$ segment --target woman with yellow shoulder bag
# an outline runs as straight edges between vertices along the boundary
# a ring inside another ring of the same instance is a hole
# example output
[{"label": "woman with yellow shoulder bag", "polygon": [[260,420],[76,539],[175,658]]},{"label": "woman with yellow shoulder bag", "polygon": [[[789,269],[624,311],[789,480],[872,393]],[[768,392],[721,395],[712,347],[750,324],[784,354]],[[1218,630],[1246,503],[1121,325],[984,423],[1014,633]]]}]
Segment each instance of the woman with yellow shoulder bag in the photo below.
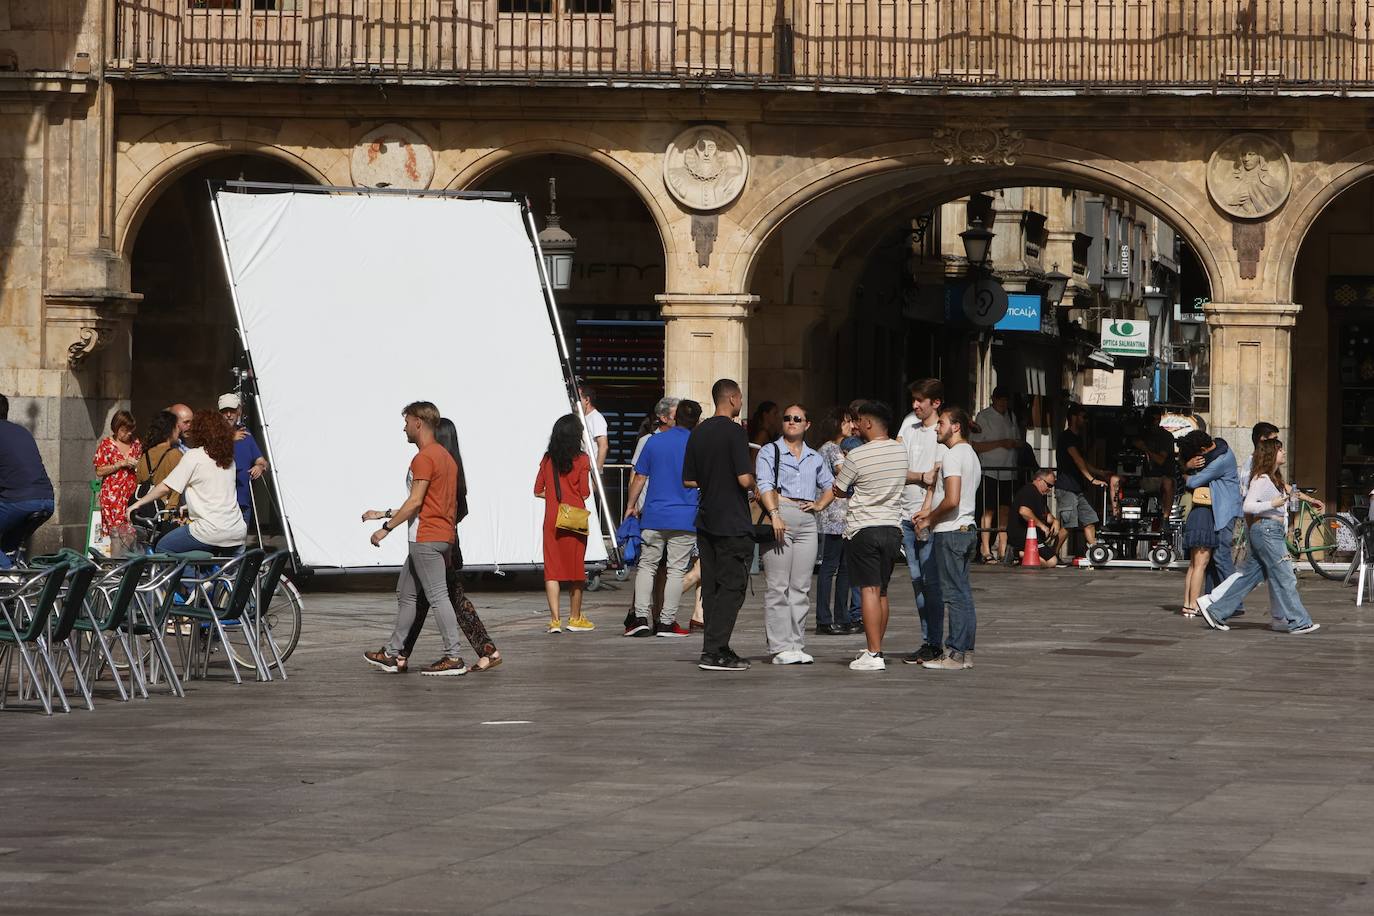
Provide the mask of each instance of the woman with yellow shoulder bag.
[{"label": "woman with yellow shoulder bag", "polygon": [[583,425],[577,415],[570,413],[555,421],[547,451],[541,460],[533,494],[545,500],[543,540],[545,590],[551,617],[547,632],[553,634],[564,632],[560,620],[560,585],[566,585],[570,594],[569,632],[581,632],[593,630],[595,625],[582,614],[589,512],[585,504],[590,495],[590,459],[583,449]]},{"label": "woman with yellow shoulder bag", "polygon": [[[1191,504],[1186,516],[1182,537],[1182,547],[1189,560],[1189,566],[1185,573],[1185,590],[1182,612],[1183,617],[1194,617],[1198,615],[1197,598],[1209,590],[1206,583],[1207,570],[1218,542],[1215,528],[1210,487],[1206,485],[1192,485],[1185,476],[1185,501]],[[1200,452],[1195,442],[1180,443],[1179,459],[1181,467]]]}]

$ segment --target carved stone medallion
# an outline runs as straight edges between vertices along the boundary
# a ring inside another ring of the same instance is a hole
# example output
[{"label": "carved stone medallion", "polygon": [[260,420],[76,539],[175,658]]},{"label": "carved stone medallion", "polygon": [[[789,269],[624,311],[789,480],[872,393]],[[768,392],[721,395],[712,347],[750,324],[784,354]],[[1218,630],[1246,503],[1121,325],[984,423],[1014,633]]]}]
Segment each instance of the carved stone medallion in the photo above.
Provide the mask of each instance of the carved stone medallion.
[{"label": "carved stone medallion", "polygon": [[432,150],[418,134],[399,124],[389,123],[376,128],[365,135],[353,149],[351,157],[351,177],[355,186],[385,188],[389,187],[417,190],[427,188],[433,179],[435,162]]},{"label": "carved stone medallion", "polygon": [[733,202],[742,192],[747,178],[748,160],[744,149],[735,137],[723,129],[712,126],[696,126],[683,131],[669,144],[664,157],[664,181],[669,192],[684,208],[700,211],[718,210]]},{"label": "carved stone medallion", "polygon": [[1206,174],[1207,188],[1212,199],[1223,212],[1238,218],[1255,219],[1266,217],[1278,210],[1290,194],[1292,181],[1290,160],[1277,143],[1267,137],[1256,134],[1241,134],[1232,137],[1219,146],[1209,160]]},{"label": "carved stone medallion", "polygon": [[980,126],[978,127],[942,128],[935,130],[932,144],[937,151],[943,154],[945,165],[964,164],[985,164],[1014,165],[1024,143],[1023,131],[1002,127]]}]

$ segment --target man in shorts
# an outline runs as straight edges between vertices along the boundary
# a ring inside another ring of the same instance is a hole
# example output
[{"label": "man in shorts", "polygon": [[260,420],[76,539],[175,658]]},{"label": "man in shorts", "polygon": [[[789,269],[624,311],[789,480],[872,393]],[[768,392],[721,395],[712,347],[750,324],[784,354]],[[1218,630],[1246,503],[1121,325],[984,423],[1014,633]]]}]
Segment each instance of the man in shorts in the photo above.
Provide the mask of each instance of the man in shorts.
[{"label": "man in shorts", "polygon": [[1066,416],[1066,428],[1061,431],[1057,448],[1057,481],[1055,489],[1059,518],[1065,530],[1064,545],[1070,544],[1069,532],[1081,527],[1088,547],[1096,543],[1096,527],[1100,520],[1092,502],[1098,498],[1096,488],[1110,486],[1110,473],[1092,466],[1086,459],[1086,410],[1081,404],[1069,403]]},{"label": "man in shorts", "polygon": [[1041,468],[1035,471],[1032,480],[1021,488],[1013,498],[1007,531],[1008,537],[1007,549],[1014,558],[1022,552],[1029,527],[1034,526],[1037,531],[1037,545],[1042,567],[1054,567],[1057,563],[1057,553],[1059,542],[1063,535],[1063,529],[1059,521],[1048,509],[1047,496],[1055,487],[1056,473],[1054,469]]},{"label": "man in shorts", "polygon": [[859,588],[867,648],[849,665],[851,670],[864,671],[886,670],[881,647],[889,616],[888,585],[901,546],[903,493],[907,482],[908,462],[906,449],[888,434],[893,421],[891,410],[882,402],[870,401],[860,404],[856,411],[863,444],[850,451],[836,476],[833,488],[837,497],[848,496],[844,535],[844,558],[852,587]]}]

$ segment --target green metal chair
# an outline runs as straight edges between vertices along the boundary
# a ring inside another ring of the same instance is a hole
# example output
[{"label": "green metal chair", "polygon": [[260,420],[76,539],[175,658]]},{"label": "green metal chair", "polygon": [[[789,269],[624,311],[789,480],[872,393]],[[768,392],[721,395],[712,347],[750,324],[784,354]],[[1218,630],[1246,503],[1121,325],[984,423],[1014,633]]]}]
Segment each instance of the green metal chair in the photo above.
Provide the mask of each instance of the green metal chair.
[{"label": "green metal chair", "polygon": [[[5,659],[3,679],[0,683],[0,709],[5,708],[14,651],[19,653],[22,663],[16,694],[22,698],[24,691],[23,671],[27,669],[33,689],[41,701],[45,714],[51,715],[53,710],[49,691],[39,689],[42,681],[35,656],[43,659],[46,665],[48,657],[40,646],[69,570],[67,563],[59,563],[48,567],[9,574],[0,589],[0,655]],[[70,710],[63,696],[64,710]],[[56,673],[50,672],[55,682]]]},{"label": "green metal chair", "polygon": [[[225,621],[243,621],[253,599],[260,570],[266,555],[262,549],[251,549],[232,559],[208,561],[219,564],[204,576],[183,576],[182,583],[193,587],[192,601],[171,607],[172,616],[210,625],[210,632],[202,647],[196,635],[192,634],[185,673],[187,679],[194,675],[196,655],[201,654],[200,677],[208,676],[209,657],[217,638],[225,649],[225,656],[236,684],[243,684],[238,667],[229,648],[229,639],[225,627]],[[255,640],[246,637],[246,645],[261,677],[269,681],[272,675],[267,671]]]},{"label": "green metal chair", "polygon": [[[60,606],[53,619],[51,630],[41,635],[39,645],[44,653],[46,665],[52,676],[50,685],[62,702],[65,711],[70,711],[62,686],[61,669],[64,663],[69,663],[75,684],[82,693],[88,710],[94,711],[93,697],[89,686],[83,674],[76,643],[75,630],[76,624],[86,610],[87,599],[91,585],[98,570],[92,563],[70,564],[67,580],[57,599]],[[58,645],[65,648],[66,660],[56,655]]]},{"label": "green metal chair", "polygon": [[90,598],[86,603],[85,613],[75,621],[75,630],[89,637],[91,647],[86,666],[92,682],[98,678],[102,658],[115,685],[121,701],[128,701],[130,696],[121,679],[111,643],[118,643],[124,654],[131,681],[131,689],[136,689],[146,700],[148,693],[140,669],[140,665],[134,655],[127,625],[130,610],[135,601],[138,587],[149,562],[148,555],[139,555],[103,572],[100,578],[93,583]]},{"label": "green metal chair", "polygon": [[140,639],[147,643],[152,653],[144,683],[156,683],[160,674],[165,677],[170,690],[176,697],[185,697],[182,684],[164,638],[187,563],[185,559],[167,555],[153,554],[148,557],[150,570],[145,582],[138,586],[136,598],[126,623],[127,633],[131,639]]}]

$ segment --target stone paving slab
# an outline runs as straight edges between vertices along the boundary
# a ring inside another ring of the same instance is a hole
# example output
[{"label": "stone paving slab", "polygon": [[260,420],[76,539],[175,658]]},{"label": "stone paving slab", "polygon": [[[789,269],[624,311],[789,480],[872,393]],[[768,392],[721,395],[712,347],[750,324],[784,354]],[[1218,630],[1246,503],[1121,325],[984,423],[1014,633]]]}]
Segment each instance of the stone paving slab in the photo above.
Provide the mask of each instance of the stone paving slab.
[{"label": "stone paving slab", "polygon": [[[864,675],[847,670],[861,637],[813,637],[814,666],[781,668],[765,664],[759,594],[749,597],[733,646],[757,661],[748,673],[708,674],[694,668],[700,639],[622,639],[618,630],[631,587],[613,581],[587,598],[596,632],[547,637],[538,581],[473,590],[472,596],[507,660],[492,673],[440,679],[380,674],[359,659],[387,633],[394,599],[377,589],[308,593],[305,630],[285,683],[232,685],[224,671],[190,685],[185,701],[164,696],[48,718],[15,708],[0,712],[0,913],[255,914],[414,912],[519,914],[916,913],[967,914],[1362,914],[1374,912],[1374,716],[1374,630],[1345,587],[1304,577],[1301,591],[1322,631],[1301,639],[1267,631],[1267,599],[1258,592],[1234,631],[1216,634],[1176,615],[1180,576],[1146,571],[976,569],[974,583],[980,614],[975,670],[940,673],[894,663],[919,641],[910,589],[894,581],[889,671]],[[437,634],[426,634],[416,657],[438,652]]]}]

